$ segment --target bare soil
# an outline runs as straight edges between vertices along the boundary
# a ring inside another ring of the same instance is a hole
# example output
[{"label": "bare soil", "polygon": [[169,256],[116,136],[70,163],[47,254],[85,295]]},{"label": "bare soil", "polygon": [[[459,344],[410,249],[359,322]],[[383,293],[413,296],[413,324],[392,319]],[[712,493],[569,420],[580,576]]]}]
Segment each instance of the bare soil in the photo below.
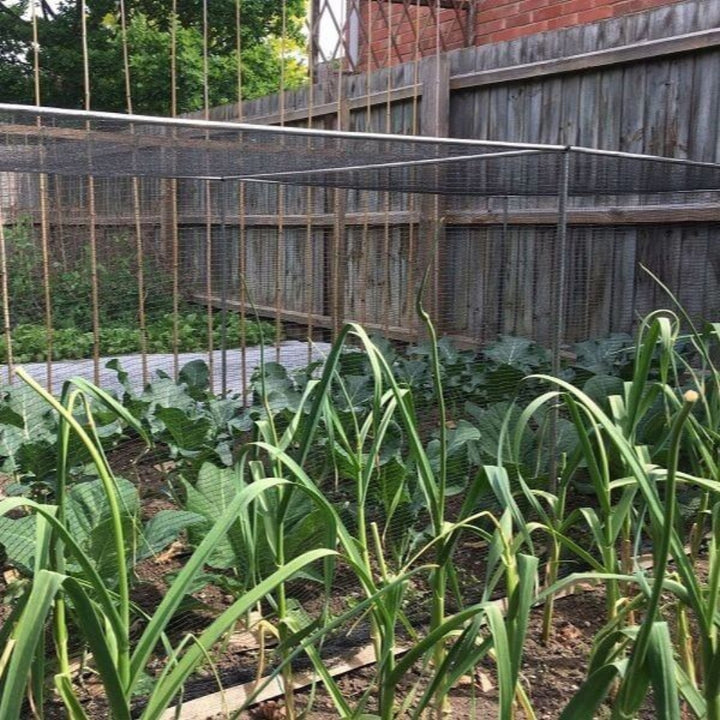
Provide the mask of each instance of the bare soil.
[{"label": "bare soil", "polygon": [[[546,645],[540,639],[542,608],[534,609],[525,648],[522,680],[538,719],[556,718],[583,681],[594,636],[602,626],[605,615],[604,595],[601,588],[585,588],[580,592],[557,600],[552,635]],[[111,462],[117,473],[137,483],[141,493],[144,520],[162,509],[176,507],[168,490],[167,474],[171,469],[160,456],[146,453],[137,445],[129,444],[114,453]],[[184,696],[185,701],[214,693],[218,690],[218,680],[226,688],[252,681],[258,675],[258,651],[230,643],[214,656],[214,667],[188,683]],[[498,698],[493,665],[487,662],[462,680],[448,697],[448,718],[488,718],[497,716]],[[181,568],[189,550],[179,541],[156,557],[143,562],[135,570],[133,600],[143,612],[152,613],[167,589],[167,577]],[[211,584],[195,593],[187,608],[175,619],[169,633],[170,639],[176,643],[189,631],[199,632],[233,601],[233,596]],[[78,689],[87,717],[98,720],[110,716],[103,692],[93,672],[87,669],[78,674]],[[308,720],[328,720],[338,717],[333,704],[320,687],[313,692],[306,690],[295,693],[296,706]],[[367,691],[373,681],[373,668],[364,667],[339,677],[338,684],[351,706]],[[336,637],[330,649],[334,660],[340,662],[352,649],[369,642],[367,628],[359,625],[349,635]],[[239,716],[248,720],[278,720],[287,716],[283,701],[279,698],[255,706]],[[459,549],[465,579],[482,578],[482,554],[469,547]],[[333,610],[337,612],[345,608],[355,592],[348,572],[346,581],[341,571]],[[309,609],[316,605],[319,594],[317,585],[301,581],[294,589]],[[50,689],[46,706],[46,719],[59,720],[65,717],[65,711]],[[6,579],[12,575],[0,573],[0,597],[5,597],[8,589]],[[409,678],[407,687],[399,688],[398,697],[410,693],[413,678]],[[158,656],[149,670],[158,671],[164,662]],[[6,617],[10,606],[0,604],[0,620]],[[656,717],[649,708],[639,717],[648,719]],[[222,717],[209,710],[207,720],[218,720]],[[301,671],[310,669],[300,661],[296,668]],[[143,623],[139,618],[135,632],[139,635]],[[422,607],[422,587],[416,601]],[[369,712],[373,711],[371,691]],[[607,716],[606,708],[598,717]]]}]

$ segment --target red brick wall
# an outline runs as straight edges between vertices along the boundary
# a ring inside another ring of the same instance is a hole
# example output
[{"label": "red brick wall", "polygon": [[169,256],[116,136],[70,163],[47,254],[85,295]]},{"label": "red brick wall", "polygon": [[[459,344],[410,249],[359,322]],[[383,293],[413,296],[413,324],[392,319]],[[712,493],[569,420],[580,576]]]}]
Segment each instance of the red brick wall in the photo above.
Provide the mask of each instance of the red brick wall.
[{"label": "red brick wall", "polygon": [[413,0],[402,3],[391,3],[386,0],[354,0],[360,16],[359,48],[355,69],[362,71],[384,67],[435,53],[439,38],[441,51],[447,51],[467,46],[469,40],[476,45],[507,41],[523,36],[596,21],[671,4],[681,0],[477,0],[474,34],[467,32],[467,10],[441,9],[439,13],[439,34],[435,22],[435,9],[417,5]]}]

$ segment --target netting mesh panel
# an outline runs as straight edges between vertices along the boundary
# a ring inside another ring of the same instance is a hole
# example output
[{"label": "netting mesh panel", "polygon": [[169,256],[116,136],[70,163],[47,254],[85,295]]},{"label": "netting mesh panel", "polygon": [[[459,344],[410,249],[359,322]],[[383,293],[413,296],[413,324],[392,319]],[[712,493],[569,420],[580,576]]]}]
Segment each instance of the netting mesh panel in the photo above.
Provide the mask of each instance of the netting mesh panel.
[{"label": "netting mesh panel", "polygon": [[[160,121],[151,125],[119,118],[81,120],[70,113],[44,112],[37,128],[37,115],[31,111],[7,110],[3,111],[3,148],[0,154],[0,171],[27,171],[105,177],[133,176],[262,179],[289,183],[416,192],[481,195],[555,195],[559,190],[563,149],[464,141],[437,141],[415,138],[404,139],[286,130],[237,125]],[[720,171],[715,165],[572,150],[569,177],[570,195],[690,191],[718,188]]]},{"label": "netting mesh panel", "polygon": [[[707,210],[720,189],[720,171],[715,166],[551,148],[294,133],[254,128],[91,119],[43,112],[39,129],[34,112],[4,110],[0,127],[0,212],[4,352],[3,405],[0,445],[1,493],[56,499],[58,415],[12,372],[18,366],[57,395],[70,375],[99,381],[153,437],[148,448],[134,429],[95,403],[97,435],[118,478],[136,634],[217,519],[239,493],[261,478],[282,476],[318,489],[320,494],[272,489],[242,509],[241,518],[216,545],[167,629],[171,643],[201,632],[251,587],[306,549],[335,545],[318,497],[328,502],[352,536],[368,531],[358,542],[395,572],[431,539],[432,515],[418,480],[417,449],[411,451],[409,430],[394,413],[381,451],[368,460],[379,417],[371,418],[378,370],[358,337],[348,339],[307,447],[302,444],[317,380],[346,321],[366,327],[411,410],[431,472],[439,472],[439,431],[448,431],[446,518],[455,519],[482,466],[496,464],[505,421],[542,390],[528,374],[560,372],[578,383],[625,368],[639,317],[670,302],[647,268],[673,291],[693,319],[713,318],[720,306],[716,218]],[[88,453],[75,441],[69,452],[68,523],[114,593],[122,570],[110,537],[109,507]],[[357,576],[342,562],[328,580],[320,562],[287,583],[284,604],[272,593],[253,608],[275,624],[280,606],[301,626],[330,623],[366,597]],[[263,651],[241,621],[215,646],[216,670],[223,686],[252,681],[260,666],[277,667],[276,638],[267,633]],[[528,481],[542,486],[573,439],[567,425],[538,410],[518,450]],[[0,538],[11,583],[33,574],[35,526],[29,514],[0,518]],[[474,538],[456,550],[463,570],[448,608],[479,601],[485,588],[485,546]],[[328,666],[372,645],[368,618],[351,617],[328,636],[321,650]],[[407,629],[398,628],[398,645],[428,623],[429,576],[418,574],[404,596]],[[417,299],[424,282],[423,304],[437,331],[445,416],[440,416],[428,330],[417,314]],[[205,670],[186,683],[185,701],[217,689]],[[257,440],[281,446],[302,468],[302,483],[285,464]],[[147,672],[157,678],[167,659],[158,649]],[[489,494],[474,509],[497,510]],[[283,515],[283,533],[274,536],[273,520]],[[90,427],[83,407],[76,407],[83,428]]]}]

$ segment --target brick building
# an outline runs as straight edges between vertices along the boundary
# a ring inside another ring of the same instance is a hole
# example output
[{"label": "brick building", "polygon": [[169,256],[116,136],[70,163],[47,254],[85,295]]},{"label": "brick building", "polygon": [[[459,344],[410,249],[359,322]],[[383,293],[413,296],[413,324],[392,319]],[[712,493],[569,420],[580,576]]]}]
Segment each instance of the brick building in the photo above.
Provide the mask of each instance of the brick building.
[{"label": "brick building", "polygon": [[674,3],[680,0],[345,0],[345,56],[348,69],[358,71],[374,70],[434,54],[439,49],[444,52],[460,48],[506,41],[529,35],[602,20]]}]

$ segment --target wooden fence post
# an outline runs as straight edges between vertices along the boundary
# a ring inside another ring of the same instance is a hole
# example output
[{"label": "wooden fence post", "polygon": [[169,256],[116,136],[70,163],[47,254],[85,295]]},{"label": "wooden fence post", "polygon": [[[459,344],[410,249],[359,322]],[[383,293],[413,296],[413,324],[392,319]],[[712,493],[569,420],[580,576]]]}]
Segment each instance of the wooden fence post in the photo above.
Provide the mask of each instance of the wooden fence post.
[{"label": "wooden fence post", "polygon": [[[442,333],[444,316],[443,307],[444,303],[442,281],[444,272],[443,263],[445,236],[445,229],[439,224],[445,212],[446,201],[444,197],[439,195],[423,194],[420,204],[419,246],[417,256],[418,265],[416,275],[418,289],[428,267],[430,272],[422,303],[435,324],[438,333]],[[447,137],[449,132],[450,86],[450,67],[446,54],[432,56],[422,61],[419,74],[422,91],[422,99],[420,103],[420,126],[422,135],[432,137]],[[416,323],[418,339],[426,336],[426,331],[417,318]],[[447,171],[442,167],[437,167],[432,171],[440,173]]]}]

